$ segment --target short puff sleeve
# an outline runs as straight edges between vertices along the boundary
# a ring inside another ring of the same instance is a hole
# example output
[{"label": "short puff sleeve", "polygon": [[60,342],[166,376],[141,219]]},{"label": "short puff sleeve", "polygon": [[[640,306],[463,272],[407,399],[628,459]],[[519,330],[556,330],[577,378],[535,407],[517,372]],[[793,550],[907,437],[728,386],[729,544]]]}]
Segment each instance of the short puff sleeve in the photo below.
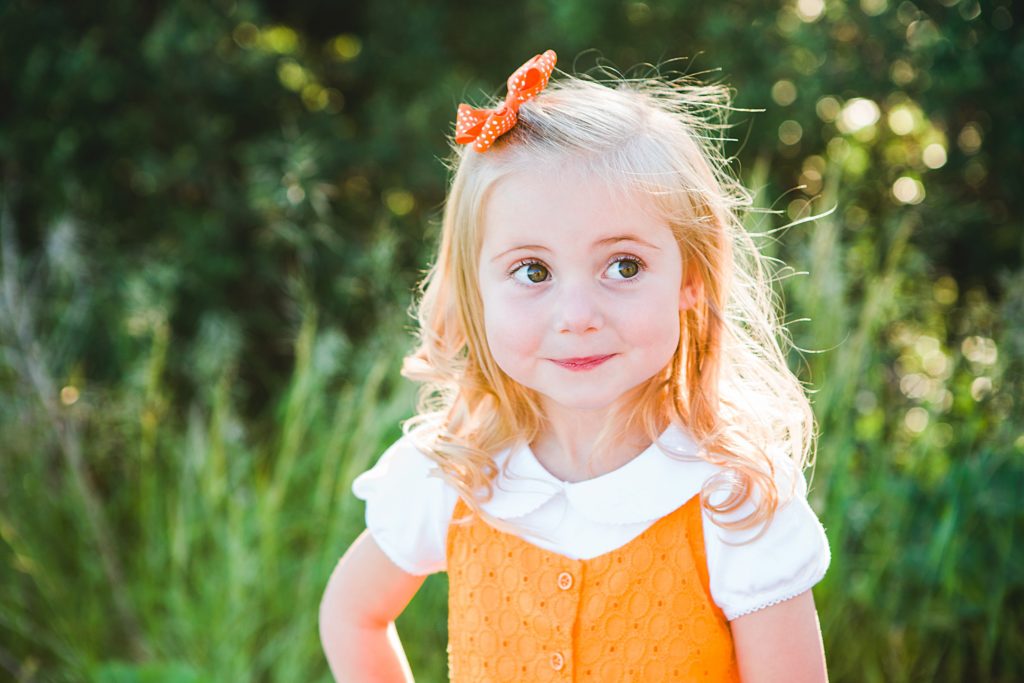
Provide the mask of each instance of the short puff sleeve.
[{"label": "short puff sleeve", "polygon": [[[791,500],[778,508],[764,533],[754,539],[761,527],[744,530],[729,530],[716,525],[705,511],[704,520],[704,536],[712,597],[723,612],[728,621],[793,598],[811,588],[823,578],[830,563],[830,551],[823,527],[805,498],[806,486],[801,476],[795,494]],[[727,518],[741,517],[750,513],[753,504],[749,502]]]},{"label": "short puff sleeve", "polygon": [[456,491],[442,479],[430,475],[437,465],[416,447],[408,436],[404,436],[384,452],[375,466],[354,479],[352,490],[356,497],[366,502],[365,525],[378,545],[397,566],[411,575],[425,575],[446,570],[447,533],[458,495]]}]

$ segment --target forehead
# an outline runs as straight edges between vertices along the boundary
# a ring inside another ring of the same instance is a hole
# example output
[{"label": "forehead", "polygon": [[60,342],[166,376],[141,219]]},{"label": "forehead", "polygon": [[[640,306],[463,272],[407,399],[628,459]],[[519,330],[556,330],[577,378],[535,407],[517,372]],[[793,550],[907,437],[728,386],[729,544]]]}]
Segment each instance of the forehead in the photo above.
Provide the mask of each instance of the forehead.
[{"label": "forehead", "polygon": [[651,196],[623,181],[611,181],[594,172],[566,166],[557,166],[515,171],[495,183],[490,189],[482,211],[483,231],[481,245],[484,249],[501,246],[509,242],[569,239],[574,240],[597,240],[615,233],[634,232],[650,236],[657,232],[668,231],[668,226]]}]

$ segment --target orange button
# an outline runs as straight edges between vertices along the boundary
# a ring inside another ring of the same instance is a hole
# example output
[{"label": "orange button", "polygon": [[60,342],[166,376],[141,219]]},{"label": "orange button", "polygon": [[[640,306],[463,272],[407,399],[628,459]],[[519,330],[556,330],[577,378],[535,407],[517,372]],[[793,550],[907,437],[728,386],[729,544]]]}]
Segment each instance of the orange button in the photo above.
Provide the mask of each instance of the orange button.
[{"label": "orange button", "polygon": [[562,590],[568,590],[572,587],[573,583],[573,578],[571,574],[567,572],[563,572],[558,575],[557,579],[557,583],[558,587]]},{"label": "orange button", "polygon": [[564,665],[564,657],[560,653],[556,652],[552,654],[550,660],[551,665],[554,670],[559,671],[563,669]]}]

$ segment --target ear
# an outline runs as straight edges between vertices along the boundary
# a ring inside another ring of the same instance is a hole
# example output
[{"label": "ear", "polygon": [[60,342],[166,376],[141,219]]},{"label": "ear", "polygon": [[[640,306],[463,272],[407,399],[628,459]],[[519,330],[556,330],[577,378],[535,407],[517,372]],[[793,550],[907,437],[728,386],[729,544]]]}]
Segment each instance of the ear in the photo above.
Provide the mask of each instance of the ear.
[{"label": "ear", "polygon": [[703,296],[703,285],[701,280],[691,271],[684,279],[680,291],[679,306],[680,312],[694,308]]}]

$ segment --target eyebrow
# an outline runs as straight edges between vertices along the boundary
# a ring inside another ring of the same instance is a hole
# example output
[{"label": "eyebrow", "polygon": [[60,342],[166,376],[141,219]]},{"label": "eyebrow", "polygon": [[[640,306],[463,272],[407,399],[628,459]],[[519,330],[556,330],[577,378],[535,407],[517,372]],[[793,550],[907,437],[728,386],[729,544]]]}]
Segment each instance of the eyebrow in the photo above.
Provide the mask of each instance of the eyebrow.
[{"label": "eyebrow", "polygon": [[626,241],[635,242],[656,251],[660,250],[660,247],[653,244],[634,235],[624,235],[620,236],[614,236],[600,240],[595,244],[604,246]]},{"label": "eyebrow", "polygon": [[526,245],[522,245],[511,248],[498,254],[491,259],[491,262],[497,261],[508,254],[515,251],[524,250],[543,251],[550,252],[550,249],[541,245],[530,244]]},{"label": "eyebrow", "polygon": [[[594,243],[597,246],[613,245],[623,242],[634,242],[655,251],[660,251],[661,248],[653,244],[634,235],[628,234],[604,238]],[[510,253],[521,250],[529,250],[550,252],[551,250],[543,245],[531,244],[515,246],[498,254],[491,259],[492,262],[500,259]]]}]

